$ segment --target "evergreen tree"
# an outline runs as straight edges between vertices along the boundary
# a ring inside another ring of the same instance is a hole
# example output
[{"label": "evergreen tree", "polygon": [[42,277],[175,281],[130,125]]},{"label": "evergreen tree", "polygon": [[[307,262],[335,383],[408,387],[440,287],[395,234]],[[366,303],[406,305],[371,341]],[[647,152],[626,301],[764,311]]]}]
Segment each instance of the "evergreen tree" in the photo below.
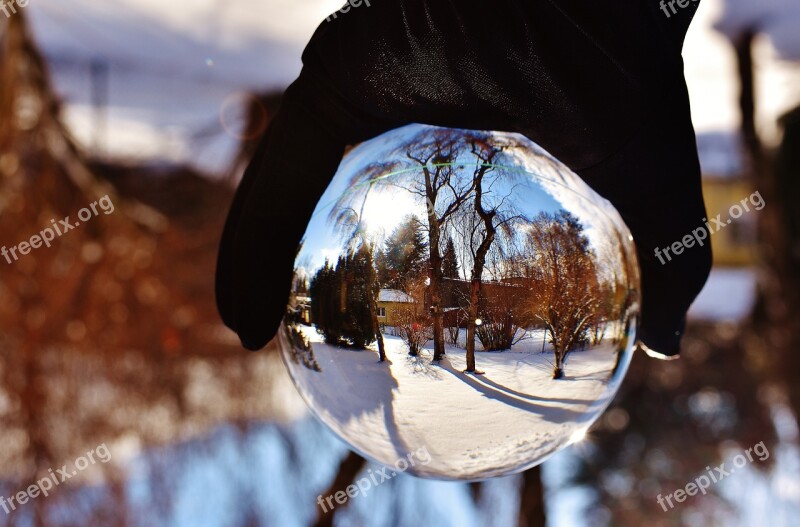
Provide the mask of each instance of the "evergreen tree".
[{"label": "evergreen tree", "polygon": [[453,239],[450,237],[443,256],[442,266],[443,278],[458,279],[459,277],[459,267]]},{"label": "evergreen tree", "polygon": [[376,292],[370,289],[371,275],[374,271],[370,254],[367,247],[363,246],[354,254],[348,255],[345,261],[344,280],[344,286],[346,290],[344,297],[345,308],[343,314],[342,336],[350,342],[355,348],[364,348],[376,339],[376,330],[370,309],[370,305]]},{"label": "evergreen tree", "polygon": [[598,280],[590,243],[583,226],[577,217],[566,211],[562,210],[554,214],[540,213],[532,222],[527,241],[528,251],[533,257],[538,274],[538,292],[541,300],[534,313],[544,324],[550,335],[550,341],[553,346],[555,358],[553,379],[561,379],[564,375],[564,364],[568,354],[583,342],[592,327],[596,324],[604,294]]},{"label": "evergreen tree", "polygon": [[420,221],[415,216],[408,216],[402,224],[395,229],[385,243],[385,250],[375,259],[378,271],[378,280],[382,287],[403,289],[403,285],[411,278],[421,276],[426,270],[428,248]]},{"label": "evergreen tree", "polygon": [[363,247],[356,253],[340,257],[333,268],[327,260],[324,265],[313,277],[309,286],[309,294],[311,298],[311,315],[318,332],[323,335],[327,343],[338,345],[344,340],[355,348],[364,348],[376,339],[376,329],[370,306],[377,292],[369,285],[374,282],[374,271],[369,251]]},{"label": "evergreen tree", "polygon": [[312,320],[318,332],[324,336],[327,343],[336,344],[341,340],[341,328],[340,289],[336,271],[326,259],[324,266],[313,276],[309,286],[309,295],[311,299],[311,304],[310,308]]},{"label": "evergreen tree", "polygon": [[389,260],[387,255],[388,251],[388,239],[386,243],[387,250],[377,250],[375,257],[376,277],[378,285],[382,288],[389,288],[393,280],[392,271],[390,268]]}]

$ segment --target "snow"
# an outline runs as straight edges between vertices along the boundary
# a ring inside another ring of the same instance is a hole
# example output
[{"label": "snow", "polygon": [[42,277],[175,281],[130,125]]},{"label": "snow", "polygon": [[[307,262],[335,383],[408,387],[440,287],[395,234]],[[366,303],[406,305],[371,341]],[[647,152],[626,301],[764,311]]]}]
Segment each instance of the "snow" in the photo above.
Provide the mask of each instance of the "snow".
[{"label": "snow", "polygon": [[431,363],[431,350],[426,348],[418,357],[410,357],[401,338],[384,336],[389,364],[378,362],[376,350],[354,351],[327,345],[312,328],[302,328],[312,345],[321,373],[286,361],[299,390],[319,418],[356,450],[370,458],[389,466],[424,447],[430,455],[430,462],[409,468],[410,473],[441,479],[483,479],[526,469],[568,444],[581,434],[608,405],[615,392],[625,366],[611,379],[615,361],[615,347],[608,341],[591,350],[573,352],[568,357],[565,380],[552,380],[552,353],[541,353],[541,339],[522,341],[512,352],[476,352],[476,362],[483,375],[465,375],[465,350],[448,346],[446,359],[437,366]]},{"label": "snow", "polygon": [[[316,501],[335,478],[341,461],[348,453],[346,446],[316,420],[307,417],[286,425],[250,423],[246,426],[224,425],[207,435],[188,442],[148,449],[124,466],[124,506],[132,520],[130,525],[146,527],[225,527],[236,525],[257,525],[299,527],[313,524],[320,509]],[[346,510],[337,506],[337,525],[401,526],[432,525],[444,527],[484,527],[490,525],[511,525],[518,513],[518,479],[503,478],[487,482],[483,487],[481,500],[477,504],[466,484],[426,480],[399,475],[349,500]],[[78,496],[54,507],[54,516],[71,525],[94,525],[105,500],[114,499],[112,489],[105,487],[97,489],[77,489]],[[379,471],[379,467],[367,465],[356,478],[368,477],[368,470]],[[413,503],[412,507],[395,507],[397,503]],[[78,499],[83,506],[73,506]]]},{"label": "snow", "polygon": [[708,281],[701,293],[692,305],[689,312],[689,319],[718,322],[737,322],[746,318],[750,313],[754,304],[756,295],[756,271],[748,268],[737,269],[727,268],[716,268],[712,270]]},{"label": "snow", "polygon": [[410,296],[402,291],[391,289],[381,289],[379,293],[378,302],[414,303],[414,299]]}]

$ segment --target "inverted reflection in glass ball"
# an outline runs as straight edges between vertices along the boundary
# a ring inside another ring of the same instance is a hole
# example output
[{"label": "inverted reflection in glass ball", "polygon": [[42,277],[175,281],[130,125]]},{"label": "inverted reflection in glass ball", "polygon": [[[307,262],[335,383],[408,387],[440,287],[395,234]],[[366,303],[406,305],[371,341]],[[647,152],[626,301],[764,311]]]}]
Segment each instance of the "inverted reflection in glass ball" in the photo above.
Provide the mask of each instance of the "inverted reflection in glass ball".
[{"label": "inverted reflection in glass ball", "polygon": [[527,469],[580,438],[611,401],[627,369],[634,344],[639,304],[638,266],[630,233],[615,210],[561,163],[522,135],[496,132],[478,132],[410,124],[362,144],[349,152],[317,207],[296,260],[296,276],[287,316],[278,337],[283,358],[299,391],[317,417],[358,452],[371,459],[423,477],[472,480],[504,475]]}]

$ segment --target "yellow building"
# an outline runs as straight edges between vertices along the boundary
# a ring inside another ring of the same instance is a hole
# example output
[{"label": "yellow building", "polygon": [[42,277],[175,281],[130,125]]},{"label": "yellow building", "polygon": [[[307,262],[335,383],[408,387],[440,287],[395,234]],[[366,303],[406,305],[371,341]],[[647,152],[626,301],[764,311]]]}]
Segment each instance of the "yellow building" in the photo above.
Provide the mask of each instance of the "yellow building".
[{"label": "yellow building", "polygon": [[[709,222],[714,225],[712,218],[716,218],[718,214],[726,227],[715,231],[711,237],[715,266],[730,267],[746,267],[754,265],[757,252],[757,224],[759,211],[757,207],[764,208],[760,193],[754,196],[755,190],[750,182],[742,178],[718,177],[708,176],[703,179],[703,189]],[[737,218],[731,217],[740,213],[741,208],[741,215]],[[731,223],[726,223],[729,218]],[[745,205],[749,210],[745,211]]]},{"label": "yellow building", "polygon": [[[714,228],[711,238],[715,267],[751,267],[756,263],[757,247],[757,226],[761,209],[766,205],[752,182],[745,177],[746,168],[742,152],[742,142],[738,133],[724,132],[708,132],[697,135],[698,151],[703,169],[703,188],[709,224]],[[720,228],[714,220],[718,216],[725,228]]]},{"label": "yellow building", "polygon": [[408,308],[408,304],[414,304],[414,299],[410,296],[402,291],[391,289],[382,289],[379,294],[377,305],[379,323],[383,326],[395,327],[399,322],[398,317],[400,310]]}]

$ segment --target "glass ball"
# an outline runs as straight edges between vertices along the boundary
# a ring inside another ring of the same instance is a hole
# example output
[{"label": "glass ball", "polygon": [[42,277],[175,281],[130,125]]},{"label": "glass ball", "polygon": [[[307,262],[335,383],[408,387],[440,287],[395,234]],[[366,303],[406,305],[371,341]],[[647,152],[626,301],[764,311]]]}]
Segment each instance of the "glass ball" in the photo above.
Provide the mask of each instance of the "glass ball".
[{"label": "glass ball", "polygon": [[524,471],[581,438],[612,400],[628,367],[634,346],[639,306],[638,265],[631,234],[614,208],[564,165],[526,137],[512,133],[457,130],[414,124],[385,133],[350,150],[315,210],[297,256],[292,294],[279,338],[280,350],[294,383],[313,413],[355,451],[398,472],[445,480],[477,480]]}]

